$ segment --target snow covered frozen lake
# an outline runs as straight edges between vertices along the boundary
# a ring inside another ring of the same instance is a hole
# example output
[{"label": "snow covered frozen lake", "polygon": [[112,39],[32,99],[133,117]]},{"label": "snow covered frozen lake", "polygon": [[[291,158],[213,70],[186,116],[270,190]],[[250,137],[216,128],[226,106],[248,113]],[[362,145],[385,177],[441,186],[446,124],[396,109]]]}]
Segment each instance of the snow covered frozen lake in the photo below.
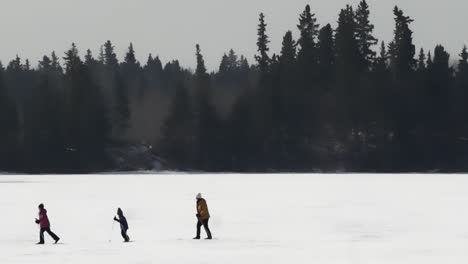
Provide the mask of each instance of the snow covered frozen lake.
[{"label": "snow covered frozen lake", "polygon": [[[319,263],[323,264],[340,263],[364,264],[387,263],[409,264],[420,263],[468,263],[468,176],[464,175],[196,175],[164,175],[27,176],[0,176],[0,263],[95,264],[107,263],[118,264],[122,263],[201,264]],[[191,239],[195,234],[195,194],[201,191],[206,198],[212,215],[210,224],[215,240],[209,241]],[[62,239],[60,244],[53,245],[51,238],[46,235],[46,245],[34,245],[38,240],[38,228],[34,222],[38,203],[45,203],[53,229]],[[123,207],[130,226],[129,234],[134,243],[122,243],[117,224],[112,228],[116,207]]]}]

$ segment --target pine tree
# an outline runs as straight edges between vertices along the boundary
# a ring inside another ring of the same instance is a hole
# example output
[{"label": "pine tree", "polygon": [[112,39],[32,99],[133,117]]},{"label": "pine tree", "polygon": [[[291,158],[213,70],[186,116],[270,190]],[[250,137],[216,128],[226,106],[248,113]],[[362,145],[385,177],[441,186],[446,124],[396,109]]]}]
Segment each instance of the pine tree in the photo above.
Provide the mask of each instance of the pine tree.
[{"label": "pine tree", "polygon": [[229,71],[233,72],[237,70],[239,66],[238,57],[234,50],[232,49],[230,49],[230,50],[227,57],[228,61],[228,67]]},{"label": "pine tree", "polygon": [[358,46],[364,70],[369,70],[369,68],[372,64],[375,58],[376,54],[373,50],[372,47],[378,43],[378,41],[373,35],[374,25],[370,23],[369,18],[370,13],[368,4],[367,4],[366,0],[361,0],[358,7],[356,11],[356,37],[358,42]]},{"label": "pine tree", "polygon": [[459,55],[458,68],[456,74],[456,83],[455,90],[456,100],[455,98],[456,106],[456,115],[459,134],[464,135],[468,135],[468,122],[466,122],[468,115],[468,108],[466,105],[468,98],[468,53],[467,48],[465,45]]},{"label": "pine tree", "polygon": [[225,86],[230,86],[232,82],[238,81],[239,76],[240,78],[239,73],[241,61],[240,61],[238,56],[232,48],[227,54],[225,53],[222,58],[219,68],[218,76],[219,75],[218,81],[220,85]]},{"label": "pine tree", "polygon": [[450,152],[451,144],[449,139],[455,128],[452,115],[452,108],[450,100],[451,95],[452,75],[452,70],[449,64],[450,56],[442,45],[437,45],[434,51],[433,62],[429,68],[428,80],[426,90],[428,99],[426,112],[425,136],[431,143],[426,151],[430,163],[435,164],[452,159]]},{"label": "pine tree", "polygon": [[16,107],[13,100],[7,90],[4,79],[4,69],[2,65],[0,68],[0,138],[0,167],[3,169],[15,169],[14,166],[16,161],[18,150],[18,134],[19,130],[18,123],[18,117]]},{"label": "pine tree", "polygon": [[227,54],[225,53],[222,58],[218,71],[221,76],[224,77],[228,74],[229,70],[229,61]]},{"label": "pine tree", "polygon": [[320,31],[318,39],[318,56],[319,70],[322,86],[324,83],[328,83],[332,80],[335,66],[335,50],[334,43],[333,30],[330,24],[325,25]]},{"label": "pine tree", "polygon": [[336,30],[336,46],[337,62],[338,66],[342,72],[350,70],[355,69],[355,65],[359,64],[360,51],[359,50],[359,44],[356,35],[357,29],[357,25],[354,18],[354,12],[351,6],[347,5],[346,9],[342,9],[340,13],[338,22],[338,26]]},{"label": "pine tree", "polygon": [[296,44],[293,38],[292,33],[291,31],[288,31],[284,37],[283,40],[280,58],[281,63],[284,65],[291,65],[295,62],[296,56]]},{"label": "pine tree", "polygon": [[356,35],[357,25],[356,25],[354,12],[351,6],[347,5],[345,9],[342,9],[339,15],[338,24],[336,31],[335,38],[336,60],[336,73],[337,79],[342,95],[356,93],[356,89],[360,86],[357,82],[359,78],[360,68],[356,66],[361,64],[359,46]]},{"label": "pine tree", "polygon": [[144,94],[144,90],[148,90],[158,88],[162,88],[163,82],[163,67],[161,62],[158,56],[155,58],[153,58],[152,54],[150,54],[147,61],[146,65],[144,67],[143,71],[145,84],[144,85],[142,90],[141,88],[138,94],[139,94],[139,98],[142,98]]},{"label": "pine tree", "polygon": [[250,66],[248,60],[248,59],[243,56],[241,56],[239,60],[239,67],[241,72],[247,75],[250,70]]},{"label": "pine tree", "polygon": [[272,138],[270,150],[276,153],[276,158],[278,166],[282,168],[287,168],[293,151],[292,146],[292,141],[293,133],[297,133],[300,128],[297,121],[301,118],[304,113],[299,109],[298,104],[300,101],[298,97],[297,81],[296,48],[296,43],[293,38],[291,30],[284,34],[278,68],[276,72],[276,79],[273,83],[273,123]]},{"label": "pine tree", "polygon": [[[139,84],[133,82],[137,81],[134,78],[138,78],[138,74],[141,67],[139,62],[136,60],[135,51],[131,42],[128,49],[128,50],[125,56],[124,62],[122,64],[122,70],[124,77],[125,78],[127,82],[131,82],[132,83],[127,83],[127,86],[135,86]],[[131,87],[126,87],[129,88]]]},{"label": "pine tree", "polygon": [[115,126],[117,135],[116,136],[120,138],[124,136],[127,128],[128,130],[131,115],[130,110],[129,102],[129,98],[128,92],[131,81],[129,79],[133,77],[126,76],[128,79],[125,80],[121,73],[117,72],[114,76],[115,80],[114,82],[116,87],[115,86],[116,103],[115,108],[116,115]]},{"label": "pine tree", "polygon": [[452,75],[452,70],[449,64],[450,56],[442,45],[437,45],[434,51],[434,55],[433,62],[429,68],[430,74],[430,91],[433,95],[435,100],[440,102],[445,100],[448,104],[449,88]]},{"label": "pine tree", "polygon": [[418,59],[417,70],[420,74],[421,73],[425,72],[426,68],[426,62],[427,60],[426,55],[423,48],[421,48],[420,51]]},{"label": "pine tree", "polygon": [[355,12],[351,6],[347,5],[345,9],[342,9],[339,15],[338,24],[335,35],[336,57],[336,81],[337,83],[335,93],[338,102],[336,107],[337,115],[335,123],[336,130],[340,131],[341,139],[346,143],[347,153],[352,159],[354,165],[358,166],[359,158],[362,146],[360,139],[357,135],[356,131],[364,130],[367,124],[366,119],[368,112],[362,98],[368,93],[367,85],[362,85],[361,80],[362,67],[362,63],[357,36],[357,26],[355,18]]},{"label": "pine tree", "polygon": [[300,73],[300,86],[310,90],[318,76],[317,67],[318,62],[317,59],[317,38],[319,30],[319,24],[318,24],[314,14],[311,13],[310,5],[306,5],[305,10],[300,14],[298,27],[300,33],[300,37],[298,41],[298,61]]},{"label": "pine tree", "polygon": [[76,45],[72,43],[72,47],[66,52],[64,57],[66,70],[65,77],[68,85],[67,102],[67,123],[66,136],[67,148],[74,154],[75,164],[80,171],[87,171],[96,166],[95,162],[102,161],[104,155],[104,151],[109,139],[109,124],[100,88],[92,81],[89,69],[80,59]]},{"label": "pine tree", "polygon": [[64,106],[62,88],[62,73],[52,66],[52,61],[49,57],[45,56],[39,61],[38,82],[32,89],[31,94],[35,99],[28,106],[33,109],[26,133],[25,138],[28,150],[24,155],[29,167],[33,170],[44,171],[56,170],[64,165],[64,156],[66,147],[64,139],[65,135],[64,130]]},{"label": "pine tree", "polygon": [[196,48],[196,57],[197,65],[195,73],[196,85],[196,107],[195,112],[197,144],[195,148],[195,156],[198,160],[198,167],[205,170],[211,170],[215,169],[216,160],[220,158],[218,151],[219,151],[219,133],[220,125],[216,110],[211,101],[211,88],[210,77],[207,72],[204,59],[199,45],[197,43]]},{"label": "pine tree", "polygon": [[51,60],[48,56],[43,56],[43,57],[42,61],[39,61],[38,67],[40,71],[49,71],[51,68],[52,61]]},{"label": "pine tree", "polygon": [[191,107],[189,95],[186,87],[181,84],[179,84],[176,89],[175,95],[173,99],[169,114],[164,123],[162,141],[161,141],[164,157],[176,163],[180,169],[190,169],[193,165],[193,156],[191,155],[193,150],[194,128],[194,119],[193,112]]},{"label": "pine tree", "polygon": [[468,78],[468,53],[467,48],[465,45],[460,54],[460,57],[458,65],[458,74],[461,76],[465,76],[465,78]]},{"label": "pine tree", "polygon": [[430,51],[429,50],[427,57],[427,63],[426,61],[427,68],[431,68],[433,63],[432,59],[432,55]]},{"label": "pine tree", "polygon": [[412,32],[409,26],[414,20],[409,17],[404,15],[403,11],[396,7],[394,8],[395,22],[394,39],[390,45],[389,53],[390,53],[392,63],[392,67],[397,79],[401,80],[407,77],[414,69],[416,62],[414,58],[415,54],[415,46],[413,43]]},{"label": "pine tree", "polygon": [[[128,126],[130,115],[128,95],[129,96],[128,88],[132,82],[130,77],[135,70],[131,68],[130,64],[124,62],[123,65],[124,70],[122,71],[115,53],[113,44],[109,40],[102,46],[100,60],[104,64],[103,74],[101,75],[100,84],[102,87],[105,95],[108,99],[105,106],[110,110],[110,115],[112,122],[112,134],[115,139],[121,140]],[[134,56],[133,46],[130,45],[128,54],[126,55],[126,59],[131,63]]]},{"label": "pine tree", "polygon": [[79,72],[82,65],[82,63],[78,53],[78,50],[74,42],[72,45],[71,49],[65,52],[65,57],[63,58],[65,61],[65,72],[68,76],[72,76],[71,75]]},{"label": "pine tree", "polygon": [[300,32],[300,37],[298,43],[299,47],[300,47],[298,56],[299,60],[308,61],[310,64],[314,59],[314,53],[316,46],[316,39],[318,35],[319,31],[319,24],[317,24],[317,19],[315,18],[315,14],[311,13],[310,5],[307,5],[304,10],[299,19],[299,25],[297,26]]},{"label": "pine tree", "polygon": [[388,54],[386,48],[385,42],[383,41],[382,40],[378,58],[376,60],[374,67],[375,72],[381,73],[385,71],[386,71],[388,62]]},{"label": "pine tree", "polygon": [[31,67],[29,59],[27,59],[25,60],[24,69],[26,71],[30,71],[31,69]]},{"label": "pine tree", "polygon": [[126,64],[131,65],[137,65],[137,59],[136,61],[135,51],[131,42],[128,49],[128,52],[126,53],[125,60],[124,60]]},{"label": "pine tree", "polygon": [[55,52],[52,52],[51,57],[52,62],[51,63],[52,68],[56,71],[62,73],[63,70],[60,64],[59,59],[56,55]]},{"label": "pine tree", "polygon": [[95,67],[97,63],[96,58],[95,60],[90,49],[88,49],[84,58],[85,58],[84,64],[89,67]]},{"label": "pine tree", "polygon": [[207,76],[207,71],[204,60],[203,56],[201,53],[200,45],[198,43],[196,46],[196,53],[197,65],[195,75],[199,78],[206,78]]},{"label": "pine tree", "polygon": [[102,64],[104,65],[105,63],[106,57],[105,59],[104,45],[101,45],[99,51],[98,61]]},{"label": "pine tree", "polygon": [[259,20],[258,33],[258,39],[257,43],[258,51],[259,54],[255,56],[256,61],[257,61],[260,72],[265,73],[267,74],[270,61],[269,54],[268,56],[269,49],[268,44],[270,43],[269,38],[266,34],[266,31],[267,25],[265,22],[265,17],[263,13],[261,13],[260,16]]},{"label": "pine tree", "polygon": [[117,57],[114,51],[114,47],[109,39],[104,45],[104,51],[103,55],[104,63],[106,66],[110,68],[114,68],[118,67],[118,62]]}]

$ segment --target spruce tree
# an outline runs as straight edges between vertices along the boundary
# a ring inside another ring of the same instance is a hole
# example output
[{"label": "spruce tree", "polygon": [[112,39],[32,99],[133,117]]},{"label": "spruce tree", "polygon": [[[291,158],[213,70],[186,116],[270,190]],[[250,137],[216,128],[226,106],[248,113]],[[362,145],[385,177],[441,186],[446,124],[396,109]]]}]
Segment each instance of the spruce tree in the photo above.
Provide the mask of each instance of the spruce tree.
[{"label": "spruce tree", "polygon": [[314,54],[316,46],[316,39],[318,35],[319,31],[319,24],[317,24],[317,20],[314,13],[312,15],[310,5],[306,5],[304,12],[300,14],[298,28],[300,33],[300,37],[298,41],[299,49],[298,59],[301,61],[312,63],[314,59]]},{"label": "spruce tree", "polygon": [[356,66],[361,64],[359,46],[356,34],[357,26],[354,17],[355,17],[353,8],[347,4],[346,9],[342,9],[339,15],[338,24],[335,36],[336,60],[336,75],[339,91],[338,97],[343,97],[339,100],[344,100],[343,102],[350,102],[350,98],[346,99],[342,96],[353,96],[357,94],[357,89],[361,86],[358,84],[359,78],[360,68]]},{"label": "spruce tree", "polygon": [[143,69],[143,73],[144,85],[142,85],[142,89],[139,89],[138,98],[143,98],[144,92],[146,91],[153,90],[157,88],[161,89],[163,85],[163,67],[161,61],[157,55],[154,59],[151,53],[148,57],[147,62]]},{"label": "spruce tree", "polygon": [[229,70],[229,61],[228,57],[225,52],[222,58],[218,71],[221,76],[224,77],[228,74]]},{"label": "spruce tree", "polygon": [[452,70],[449,64],[450,56],[442,45],[437,45],[434,51],[433,63],[431,65],[429,69],[430,77],[430,81],[429,90],[433,96],[433,100],[442,103],[447,104],[443,107],[448,107],[448,103],[450,91],[450,83],[452,76]]},{"label": "spruce tree", "polygon": [[421,48],[420,51],[418,59],[417,67],[417,71],[420,73],[421,73],[425,72],[426,68],[426,59],[427,61],[426,55],[423,48]]},{"label": "spruce tree", "polygon": [[312,89],[313,83],[318,77],[317,66],[317,38],[319,31],[319,24],[318,24],[314,14],[311,13],[311,9],[309,5],[307,5],[304,11],[300,14],[299,19],[299,24],[297,25],[300,35],[298,42],[298,62],[300,73],[299,79],[301,87],[309,90]]},{"label": "spruce tree", "polygon": [[126,64],[131,65],[137,65],[137,59],[136,61],[135,51],[133,47],[133,43],[130,43],[129,47],[124,60]]},{"label": "spruce tree", "polygon": [[351,6],[347,4],[346,8],[342,9],[339,15],[338,24],[335,35],[336,43],[336,78],[337,83],[336,88],[337,107],[336,130],[340,131],[341,140],[346,143],[346,151],[355,166],[361,160],[359,159],[361,143],[360,139],[356,132],[364,130],[366,126],[366,119],[368,112],[362,98],[368,93],[367,86],[364,86],[360,83],[362,71],[362,62],[357,35],[357,24],[355,18],[355,12]]},{"label": "spruce tree", "polygon": [[459,56],[458,66],[456,74],[455,90],[456,100],[456,114],[457,122],[459,129],[459,133],[463,135],[468,135],[468,108],[466,105],[468,98],[468,53],[467,48],[468,47],[464,46]]},{"label": "spruce tree", "polygon": [[116,97],[116,101],[117,127],[119,128],[120,138],[124,135],[129,125],[131,115],[130,110],[130,94],[136,94],[131,92],[141,87],[142,76],[140,75],[141,71],[140,63],[136,60],[135,51],[131,42],[125,57],[123,64],[122,62],[121,70],[114,72],[115,83],[116,89],[115,93]]},{"label": "spruce tree", "polygon": [[44,71],[46,72],[50,70],[51,68],[51,63],[52,63],[51,59],[47,56],[43,56],[43,59],[38,63],[38,67],[40,71]]},{"label": "spruce tree", "polygon": [[[91,68],[96,66],[97,62],[95,58],[94,58],[91,50],[89,49],[88,49],[84,58],[85,58],[84,64],[89,67],[91,67]],[[94,68],[93,70],[95,70]]]},{"label": "spruce tree", "polygon": [[336,45],[337,63],[339,74],[344,75],[350,75],[345,72],[353,73],[352,72],[356,71],[355,66],[359,64],[360,53],[359,49],[359,45],[356,34],[357,30],[357,25],[354,18],[355,17],[354,12],[351,6],[347,5],[346,9],[342,9],[340,13],[338,22],[338,26],[336,30]]},{"label": "spruce tree", "polygon": [[392,67],[393,70],[397,79],[398,80],[402,80],[408,77],[411,72],[413,72],[416,62],[414,58],[415,54],[415,46],[413,43],[412,32],[409,26],[414,20],[409,17],[404,15],[403,11],[396,7],[394,9],[395,21],[394,40],[391,42],[389,52],[391,57]]},{"label": "spruce tree", "polygon": [[201,53],[200,45],[198,43],[196,46],[196,59],[197,65],[195,75],[199,78],[203,79],[207,77],[207,70],[206,68],[204,59],[202,54]]},{"label": "spruce tree", "polygon": [[362,62],[363,69],[368,70],[372,64],[375,58],[376,54],[373,50],[372,47],[378,43],[378,41],[373,35],[374,25],[370,23],[369,17],[370,13],[368,4],[367,4],[366,0],[361,0],[355,14],[356,18],[356,37],[358,42],[358,46]]},{"label": "spruce tree", "polygon": [[229,53],[228,54],[228,65],[229,71],[233,72],[237,70],[238,66],[239,66],[238,57],[236,53],[233,49],[230,49]]},{"label": "spruce tree", "polygon": [[109,39],[104,45],[103,48],[104,48],[103,53],[104,64],[108,67],[110,68],[114,68],[118,67],[118,61],[117,56],[114,51],[114,47]]},{"label": "spruce tree", "polygon": [[[114,76],[115,80],[114,82],[116,87],[115,86],[116,104],[116,116],[115,125],[118,130],[116,133],[119,133],[115,136],[122,138],[125,134],[126,130],[129,126],[130,118],[131,117],[130,108],[129,96],[128,91],[131,84],[130,78],[127,74],[124,78],[121,73],[117,72]],[[126,77],[128,79],[123,79]]]},{"label": "spruce tree", "polygon": [[293,139],[299,130],[303,128],[299,125],[304,113],[302,108],[298,107],[300,100],[297,87],[296,43],[293,38],[291,30],[284,35],[281,51],[279,58],[279,66],[276,75],[276,79],[273,83],[274,90],[273,93],[273,118],[274,124],[272,134],[271,151],[276,152],[276,161],[278,166],[283,169],[289,166],[289,162],[292,158],[293,151]]},{"label": "spruce tree", "polygon": [[199,45],[197,43],[196,48],[196,57],[197,65],[195,73],[196,87],[195,100],[196,106],[195,110],[196,116],[196,136],[197,138],[194,156],[198,159],[197,165],[204,170],[215,170],[216,168],[217,162],[220,157],[219,145],[220,139],[220,122],[217,116],[216,110],[212,103],[211,94],[211,80],[206,68],[204,59]]},{"label": "spruce tree", "polygon": [[165,121],[163,126],[161,146],[164,157],[177,164],[177,167],[181,169],[189,169],[194,166],[193,161],[194,157],[192,155],[194,144],[193,146],[194,132],[194,117],[187,88],[181,84],[179,84],[176,89],[175,95],[172,101],[172,104],[170,108],[169,115]]},{"label": "spruce tree", "polygon": [[374,69],[375,72],[380,73],[386,71],[388,62],[388,54],[386,48],[385,42],[383,40],[381,43],[379,55],[375,62]]},{"label": "spruce tree", "polygon": [[71,49],[65,53],[65,78],[68,87],[67,100],[68,104],[67,109],[67,124],[66,137],[67,147],[73,160],[77,170],[86,171],[96,169],[96,166],[102,166],[103,160],[105,155],[104,151],[109,139],[109,124],[100,88],[93,82],[88,67],[84,65],[79,56],[77,46],[73,43]]},{"label": "spruce tree", "polygon": [[431,51],[429,51],[427,57],[426,67],[429,68],[431,67],[433,63],[432,59],[432,55]]},{"label": "spruce tree", "polygon": [[51,57],[52,62],[51,63],[52,68],[56,71],[61,73],[63,70],[60,64],[59,59],[56,55],[55,52],[52,52]]},{"label": "spruce tree", "polygon": [[293,38],[292,33],[293,32],[289,31],[284,35],[280,56],[280,60],[282,64],[286,65],[290,65],[294,63],[296,58],[296,44]]},{"label": "spruce tree", "polygon": [[465,76],[465,78],[468,78],[468,53],[467,48],[468,47],[464,46],[459,56],[460,56],[458,66],[458,75],[462,77]]},{"label": "spruce tree", "polygon": [[265,17],[263,13],[261,13],[259,18],[258,33],[257,48],[258,46],[258,55],[255,55],[255,58],[258,64],[259,70],[263,73],[267,73],[270,61],[269,54],[268,56],[269,49],[268,44],[270,43],[269,38],[266,33],[267,28],[267,24],[265,22]]},{"label": "spruce tree", "polygon": [[330,24],[328,24],[322,28],[321,28],[318,39],[318,59],[320,78],[321,84],[329,83],[333,79],[333,75],[335,66],[335,50],[334,41],[333,30]]},{"label": "spruce tree", "polygon": [[13,99],[9,93],[5,83],[4,76],[5,75],[3,65],[0,68],[0,139],[0,166],[3,170],[7,169],[11,170],[16,169],[15,164],[19,160],[16,160],[18,152],[18,138],[19,128],[18,117],[17,113],[16,106]]},{"label": "spruce tree", "polygon": [[428,101],[426,113],[426,130],[425,137],[431,143],[426,151],[430,163],[439,165],[440,166],[448,160],[452,159],[451,155],[449,151],[451,147],[450,137],[455,129],[452,114],[452,107],[450,102],[452,82],[452,70],[449,63],[451,57],[442,45],[437,45],[434,51],[433,58],[433,62],[428,69],[429,73],[429,80],[427,86],[427,95]]}]

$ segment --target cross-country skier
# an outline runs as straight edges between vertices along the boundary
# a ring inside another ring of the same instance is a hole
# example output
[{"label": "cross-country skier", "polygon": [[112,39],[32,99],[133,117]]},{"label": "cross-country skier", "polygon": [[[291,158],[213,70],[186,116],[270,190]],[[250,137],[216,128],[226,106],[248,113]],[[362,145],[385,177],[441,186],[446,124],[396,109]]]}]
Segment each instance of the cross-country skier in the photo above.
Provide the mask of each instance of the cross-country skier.
[{"label": "cross-country skier", "polygon": [[125,242],[129,242],[130,240],[129,236],[127,234],[127,230],[129,229],[128,224],[126,218],[123,214],[123,212],[120,207],[119,209],[118,207],[117,214],[119,218],[115,217],[114,216],[114,221],[116,221],[120,223],[121,230],[121,234],[124,239]]},{"label": "cross-country skier", "polygon": [[38,205],[39,211],[39,219],[35,219],[36,224],[39,224],[40,228],[40,241],[36,244],[43,244],[45,243],[44,238],[44,232],[46,232],[54,239],[55,243],[56,244],[60,239],[59,237],[50,230],[50,223],[47,214],[47,210],[45,209],[43,204]]},{"label": "cross-country skier", "polygon": [[197,225],[197,233],[196,237],[193,238],[196,239],[200,239],[201,226],[203,225],[205,230],[207,234],[207,238],[205,239],[212,239],[211,231],[210,230],[208,225],[210,216],[207,204],[205,199],[203,199],[201,193],[198,193],[196,197],[197,202],[196,203],[197,213],[196,215],[198,220]]}]

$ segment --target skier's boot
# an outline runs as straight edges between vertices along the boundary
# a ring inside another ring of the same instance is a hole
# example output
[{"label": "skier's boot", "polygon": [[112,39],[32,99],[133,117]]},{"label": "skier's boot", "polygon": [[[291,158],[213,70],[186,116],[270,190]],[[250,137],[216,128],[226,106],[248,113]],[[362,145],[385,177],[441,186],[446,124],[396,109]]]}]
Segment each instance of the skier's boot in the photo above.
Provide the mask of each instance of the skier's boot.
[{"label": "skier's boot", "polygon": [[205,238],[205,240],[212,240],[212,239],[211,235],[210,237]]},{"label": "skier's boot", "polygon": [[200,238],[201,237],[197,236],[193,238],[195,240],[199,240]]},{"label": "skier's boot", "polygon": [[60,238],[57,238],[54,243],[55,244],[57,244],[59,242]]},{"label": "skier's boot", "polygon": [[40,242],[36,243],[36,245],[41,245],[45,243],[43,242]]}]

